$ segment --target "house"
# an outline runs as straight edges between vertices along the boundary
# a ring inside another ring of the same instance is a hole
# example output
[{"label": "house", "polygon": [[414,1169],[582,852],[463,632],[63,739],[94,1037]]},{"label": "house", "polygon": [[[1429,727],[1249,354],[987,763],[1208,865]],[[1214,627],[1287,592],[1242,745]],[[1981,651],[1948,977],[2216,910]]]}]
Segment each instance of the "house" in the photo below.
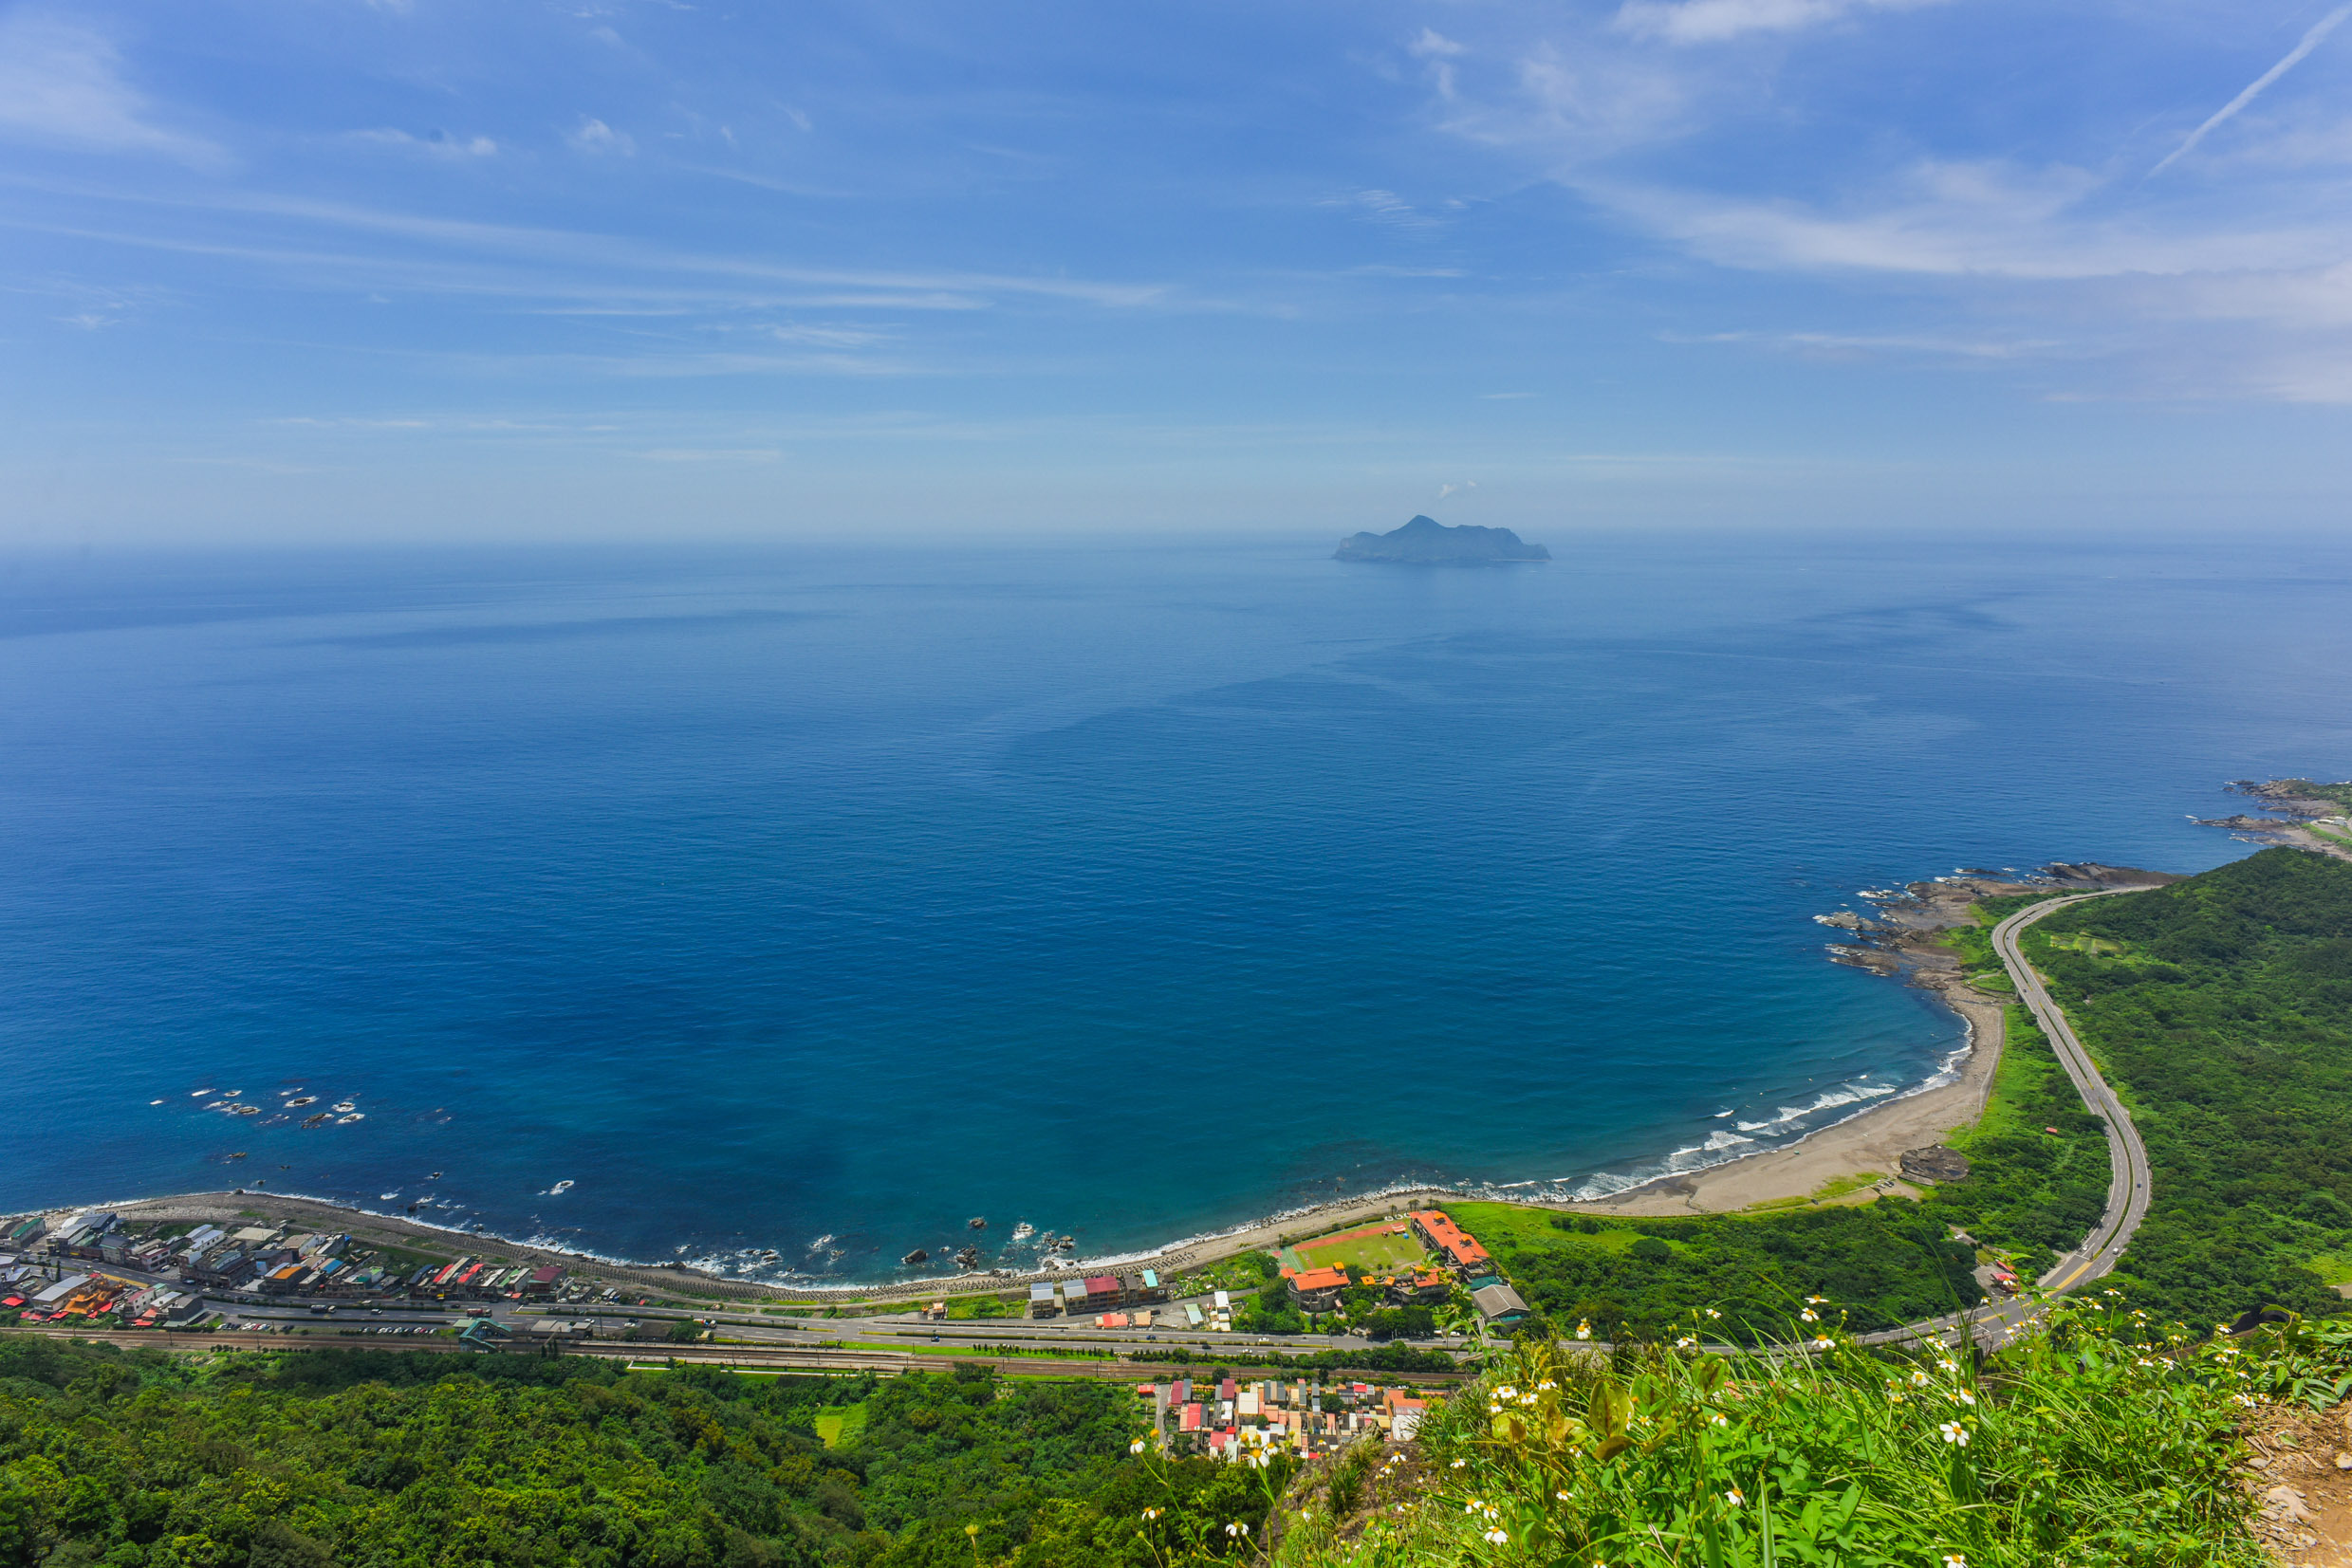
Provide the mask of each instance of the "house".
[{"label": "house", "polygon": [[1186,1303],[1184,1307],[1188,1328],[1198,1330],[1204,1326],[1204,1317],[1197,1303]]},{"label": "house", "polygon": [[1400,1275],[1388,1282],[1387,1295],[1390,1301],[1398,1305],[1433,1304],[1443,1301],[1450,1293],[1451,1282],[1444,1270],[1433,1268],[1421,1272]]},{"label": "house", "polygon": [[1050,1283],[1041,1282],[1030,1286],[1028,1314],[1031,1319],[1045,1319],[1056,1316],[1060,1309],[1056,1299],[1054,1286]]},{"label": "house", "polygon": [[1091,1292],[1087,1281],[1075,1279],[1064,1282],[1062,1288],[1065,1310],[1074,1316],[1087,1309],[1091,1304]]},{"label": "house", "polygon": [[1098,1308],[1115,1307],[1124,1304],[1126,1297],[1125,1283],[1116,1276],[1104,1275],[1087,1278],[1084,1282],[1089,1304]]},{"label": "house", "polygon": [[1156,1302],[1167,1300],[1168,1291],[1157,1271],[1152,1269],[1145,1269],[1132,1282],[1131,1300],[1140,1302]]},{"label": "house", "polygon": [[1413,1211],[1408,1218],[1414,1234],[1435,1252],[1456,1274],[1466,1279],[1490,1272],[1492,1264],[1487,1250],[1441,1210]]},{"label": "house", "polygon": [[1487,1323],[1509,1323],[1523,1320],[1530,1315],[1529,1307],[1510,1285],[1497,1279],[1472,1291],[1472,1301]]},{"label": "house", "polygon": [[1303,1309],[1314,1312],[1331,1311],[1338,1303],[1341,1292],[1349,1286],[1349,1278],[1345,1270],[1335,1266],[1309,1270],[1293,1275],[1287,1282],[1288,1292]]}]

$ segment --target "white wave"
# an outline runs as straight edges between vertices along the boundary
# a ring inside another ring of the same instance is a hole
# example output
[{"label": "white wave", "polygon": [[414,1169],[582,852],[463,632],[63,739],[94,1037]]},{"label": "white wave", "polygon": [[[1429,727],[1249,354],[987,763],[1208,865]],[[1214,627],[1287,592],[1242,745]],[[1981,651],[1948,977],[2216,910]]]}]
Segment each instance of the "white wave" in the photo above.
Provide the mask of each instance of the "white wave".
[{"label": "white wave", "polygon": [[1779,1107],[1777,1116],[1761,1121],[1739,1121],[1735,1126],[1743,1133],[1767,1133],[1818,1113],[1862,1100],[1889,1096],[1897,1092],[1894,1086],[1856,1082],[1824,1093],[1808,1105],[1794,1107]]}]

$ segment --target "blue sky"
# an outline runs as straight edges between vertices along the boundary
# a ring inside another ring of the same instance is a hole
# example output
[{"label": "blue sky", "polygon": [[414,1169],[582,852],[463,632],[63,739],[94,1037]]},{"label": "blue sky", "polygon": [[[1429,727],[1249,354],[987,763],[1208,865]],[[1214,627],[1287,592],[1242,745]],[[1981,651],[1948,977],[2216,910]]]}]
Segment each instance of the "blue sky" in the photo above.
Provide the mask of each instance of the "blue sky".
[{"label": "blue sky", "polygon": [[902,536],[1023,529],[1346,530],[1426,512],[1557,535],[1580,526],[2282,527],[2340,526],[2352,452],[2352,9],[2323,3],[1985,3],[1981,0],[1568,0],[1562,3],[714,5],[664,0],[233,0],[212,4],[0,4],[0,537],[21,542]]}]

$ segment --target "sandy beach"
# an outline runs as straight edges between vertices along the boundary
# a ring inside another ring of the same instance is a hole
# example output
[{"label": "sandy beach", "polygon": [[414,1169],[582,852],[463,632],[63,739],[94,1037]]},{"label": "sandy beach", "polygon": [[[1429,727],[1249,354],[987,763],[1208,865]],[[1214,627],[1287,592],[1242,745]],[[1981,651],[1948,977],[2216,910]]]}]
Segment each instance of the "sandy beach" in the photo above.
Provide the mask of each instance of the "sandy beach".
[{"label": "sandy beach", "polygon": [[1886,1193],[1917,1197],[1918,1190],[1897,1177],[1898,1160],[1902,1152],[1936,1144],[1949,1133],[1972,1124],[1984,1110],[2004,1039],[2001,1005],[1972,991],[1958,994],[1947,989],[1943,998],[1968,1020],[1971,1048],[1957,1078],[1949,1083],[1888,1101],[1808,1135],[1796,1144],[1685,1174],[1668,1177],[1579,1207],[1640,1215],[1664,1215],[1731,1211],[1775,1200],[1807,1197],[1832,1181],[1872,1173],[1883,1179],[1848,1195],[1855,1203]]}]

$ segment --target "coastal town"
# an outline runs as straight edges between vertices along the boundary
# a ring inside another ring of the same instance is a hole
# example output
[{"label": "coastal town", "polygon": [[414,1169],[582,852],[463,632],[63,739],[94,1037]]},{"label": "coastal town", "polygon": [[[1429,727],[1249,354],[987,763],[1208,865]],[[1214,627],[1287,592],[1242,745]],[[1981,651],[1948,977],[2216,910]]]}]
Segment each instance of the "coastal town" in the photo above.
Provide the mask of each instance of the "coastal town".
[{"label": "coastal town", "polygon": [[[556,1350],[598,1339],[774,1347],[836,1344],[846,1324],[862,1336],[915,1337],[973,1354],[1155,1354],[1194,1335],[1204,1352],[1219,1341],[1317,1351],[1386,1341],[1474,1350],[1528,1316],[1528,1308],[1476,1240],[1436,1208],[1397,1212],[1270,1246],[1232,1248],[1173,1278],[1153,1267],[1086,1272],[979,1293],[904,1301],[842,1299],[767,1305],[713,1301],[686,1271],[639,1271],[551,1261],[520,1248],[493,1248],[483,1240],[371,1231],[376,1217],[347,1210],[329,1226],[316,1212],[268,1213],[287,1200],[257,1200],[226,1219],[144,1214],[136,1206],[19,1216],[0,1222],[0,1311],[20,1325],[83,1330],[454,1336],[476,1351]],[[1223,1431],[1211,1407],[1195,1432]]]}]

